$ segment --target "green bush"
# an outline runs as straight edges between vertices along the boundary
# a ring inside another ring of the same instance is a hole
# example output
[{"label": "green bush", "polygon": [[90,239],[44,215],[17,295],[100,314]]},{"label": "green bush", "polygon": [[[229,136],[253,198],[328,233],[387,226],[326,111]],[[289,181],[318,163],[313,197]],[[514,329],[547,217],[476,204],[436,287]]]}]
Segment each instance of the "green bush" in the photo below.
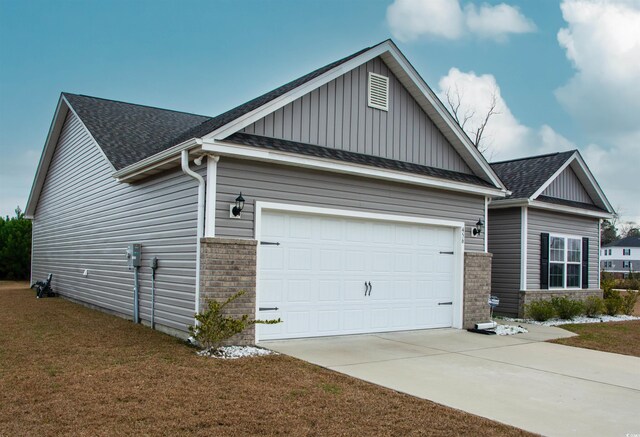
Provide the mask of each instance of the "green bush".
[{"label": "green bush", "polygon": [[618,291],[612,289],[608,294],[608,296],[604,298],[605,311],[607,315],[613,316],[620,313],[623,305],[623,299]]},{"label": "green bush", "polygon": [[590,296],[585,300],[584,305],[584,312],[587,317],[595,317],[601,314],[604,310],[604,304],[603,299],[596,296]]},{"label": "green bush", "polygon": [[525,313],[528,317],[536,321],[543,322],[555,316],[555,310],[553,306],[550,301],[544,300],[540,300],[538,301],[534,301],[527,305]]},{"label": "green bush", "polygon": [[6,217],[0,217],[0,279],[19,280],[28,279],[30,275],[31,253],[31,221],[25,218],[19,207],[15,211],[16,215],[12,218]]},{"label": "green bush", "polygon": [[632,315],[640,294],[638,291],[627,290],[625,296],[621,297],[621,305],[620,309],[622,313],[628,315]]},{"label": "green bush", "polygon": [[604,299],[609,298],[614,291],[616,285],[616,281],[613,276],[610,272],[606,272],[602,271],[601,274],[601,280],[600,286],[603,291],[603,295]]},{"label": "green bush", "polygon": [[555,311],[559,318],[567,320],[570,320],[584,313],[584,306],[582,302],[578,300],[574,300],[564,296],[562,297],[555,297],[551,299],[551,303]]},{"label": "green bush", "polygon": [[245,314],[237,318],[228,316],[223,313],[226,306],[246,293],[242,290],[230,297],[226,301],[222,302],[212,299],[207,301],[207,308],[202,312],[198,313],[195,317],[197,325],[188,327],[189,331],[194,338],[199,342],[201,346],[207,349],[214,349],[219,347],[226,340],[243,331],[249,326],[253,324],[272,324],[281,323],[282,319],[268,320],[249,320],[249,315]]}]

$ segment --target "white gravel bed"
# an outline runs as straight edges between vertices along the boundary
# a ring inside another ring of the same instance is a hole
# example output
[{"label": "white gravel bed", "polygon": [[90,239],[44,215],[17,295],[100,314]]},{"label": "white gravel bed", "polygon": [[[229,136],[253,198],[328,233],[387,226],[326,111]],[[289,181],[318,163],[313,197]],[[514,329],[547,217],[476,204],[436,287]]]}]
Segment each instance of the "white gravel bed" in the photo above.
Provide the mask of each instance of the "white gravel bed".
[{"label": "white gravel bed", "polygon": [[235,359],[247,357],[251,357],[271,355],[277,355],[277,353],[267,349],[251,346],[224,346],[214,349],[207,349],[196,352],[200,356],[205,356],[213,358],[228,359]]},{"label": "white gravel bed", "polygon": [[497,335],[513,335],[523,333],[528,333],[528,330],[520,326],[508,325],[500,325],[500,324],[494,329]]},{"label": "white gravel bed", "polygon": [[558,326],[568,324],[602,323],[605,322],[615,322],[635,320],[640,320],[640,317],[635,316],[621,315],[612,316],[606,315],[599,315],[601,316],[594,317],[578,316],[571,320],[554,318],[543,322],[540,322],[529,319],[509,318],[505,317],[500,319],[506,321],[520,323],[525,323],[546,326]]}]

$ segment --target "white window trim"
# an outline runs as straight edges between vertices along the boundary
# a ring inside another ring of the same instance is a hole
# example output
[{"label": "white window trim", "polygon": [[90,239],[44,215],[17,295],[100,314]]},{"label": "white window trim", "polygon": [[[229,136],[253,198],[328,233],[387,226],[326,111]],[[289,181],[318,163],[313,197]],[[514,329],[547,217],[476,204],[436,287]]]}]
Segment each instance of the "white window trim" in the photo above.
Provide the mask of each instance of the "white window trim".
[{"label": "white window trim", "polygon": [[[582,250],[583,250],[582,243],[583,237],[575,235],[559,234],[551,234],[550,232],[548,246],[549,256],[548,281],[550,290],[560,290],[564,289],[571,290],[577,290],[582,289],[582,259],[583,255]],[[564,247],[564,262],[551,261],[551,242],[552,238],[563,238],[565,242]],[[551,287],[551,264],[560,264],[564,265],[563,283],[563,287]],[[579,273],[579,285],[576,287],[567,287],[567,265],[579,265],[580,268]],[[578,262],[568,262],[568,239],[574,239],[579,241],[580,255]]]},{"label": "white window trim", "polygon": [[[270,210],[303,213],[365,219],[450,227],[454,230],[454,250],[455,254],[454,277],[453,310],[452,328],[463,329],[464,257],[465,247],[464,243],[465,227],[464,222],[435,219],[422,217],[395,215],[352,210],[347,210],[301,205],[256,201],[254,212],[254,238],[258,243],[256,269],[256,318],[258,318],[258,308],[261,291],[260,282],[260,270],[262,261],[260,250],[260,240],[262,233],[262,216],[264,212]],[[255,344],[259,343],[257,329],[255,336]]]}]

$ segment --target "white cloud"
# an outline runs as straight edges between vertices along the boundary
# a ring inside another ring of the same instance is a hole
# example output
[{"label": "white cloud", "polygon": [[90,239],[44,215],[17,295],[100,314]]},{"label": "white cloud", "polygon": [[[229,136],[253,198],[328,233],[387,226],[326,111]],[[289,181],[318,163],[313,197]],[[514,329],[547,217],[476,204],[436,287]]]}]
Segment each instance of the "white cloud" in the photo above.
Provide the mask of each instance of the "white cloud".
[{"label": "white cloud", "polygon": [[463,72],[456,68],[451,68],[446,76],[442,77],[439,82],[438,96],[444,102],[448,101],[446,96],[448,89],[454,95],[459,92],[461,103],[459,113],[463,119],[466,114],[474,114],[465,125],[465,129],[472,137],[488,110],[494,95],[496,100],[496,114],[491,117],[484,132],[482,144],[487,148],[485,155],[490,160],[501,160],[576,148],[574,144],[547,125],[543,125],[538,130],[522,124],[514,115],[501,95],[500,88],[497,83],[494,76],[489,74],[477,75],[473,72]]},{"label": "white cloud", "polygon": [[465,5],[464,11],[468,30],[473,33],[483,37],[501,40],[505,38],[509,34],[518,34],[527,33],[535,31],[536,27],[533,22],[520,13],[518,9],[503,3],[495,6],[484,4],[478,8],[472,4]]},{"label": "white cloud", "polygon": [[387,8],[387,21],[394,37],[404,42],[414,40],[421,36],[428,35],[450,39],[457,39],[463,35],[463,15],[458,0],[397,0]]},{"label": "white cloud", "polygon": [[470,3],[462,9],[458,0],[396,0],[387,8],[387,22],[394,37],[404,42],[415,40],[421,37],[428,36],[449,39],[458,39],[468,34],[498,40],[504,40],[510,34],[528,33],[535,31],[535,25],[515,7],[502,3],[494,6],[483,3],[480,7]]},{"label": "white cloud", "polygon": [[560,6],[567,26],[558,32],[558,41],[576,71],[566,85],[556,90],[557,99],[567,111],[582,127],[592,142],[584,151],[585,158],[613,205],[620,208],[624,218],[640,222],[640,197],[636,175],[640,164],[640,123],[638,117],[640,113],[640,23],[640,0],[605,1],[601,0],[564,0]]}]

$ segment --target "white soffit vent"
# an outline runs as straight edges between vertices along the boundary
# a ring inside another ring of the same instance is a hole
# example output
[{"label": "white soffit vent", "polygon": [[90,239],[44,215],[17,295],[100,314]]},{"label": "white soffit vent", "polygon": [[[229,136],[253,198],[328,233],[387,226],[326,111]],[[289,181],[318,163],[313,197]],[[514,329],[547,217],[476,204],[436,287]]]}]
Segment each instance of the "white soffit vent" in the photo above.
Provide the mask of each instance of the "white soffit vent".
[{"label": "white soffit vent", "polygon": [[389,91],[389,78],[375,73],[369,72],[368,81],[368,106],[374,108],[388,111]]}]

